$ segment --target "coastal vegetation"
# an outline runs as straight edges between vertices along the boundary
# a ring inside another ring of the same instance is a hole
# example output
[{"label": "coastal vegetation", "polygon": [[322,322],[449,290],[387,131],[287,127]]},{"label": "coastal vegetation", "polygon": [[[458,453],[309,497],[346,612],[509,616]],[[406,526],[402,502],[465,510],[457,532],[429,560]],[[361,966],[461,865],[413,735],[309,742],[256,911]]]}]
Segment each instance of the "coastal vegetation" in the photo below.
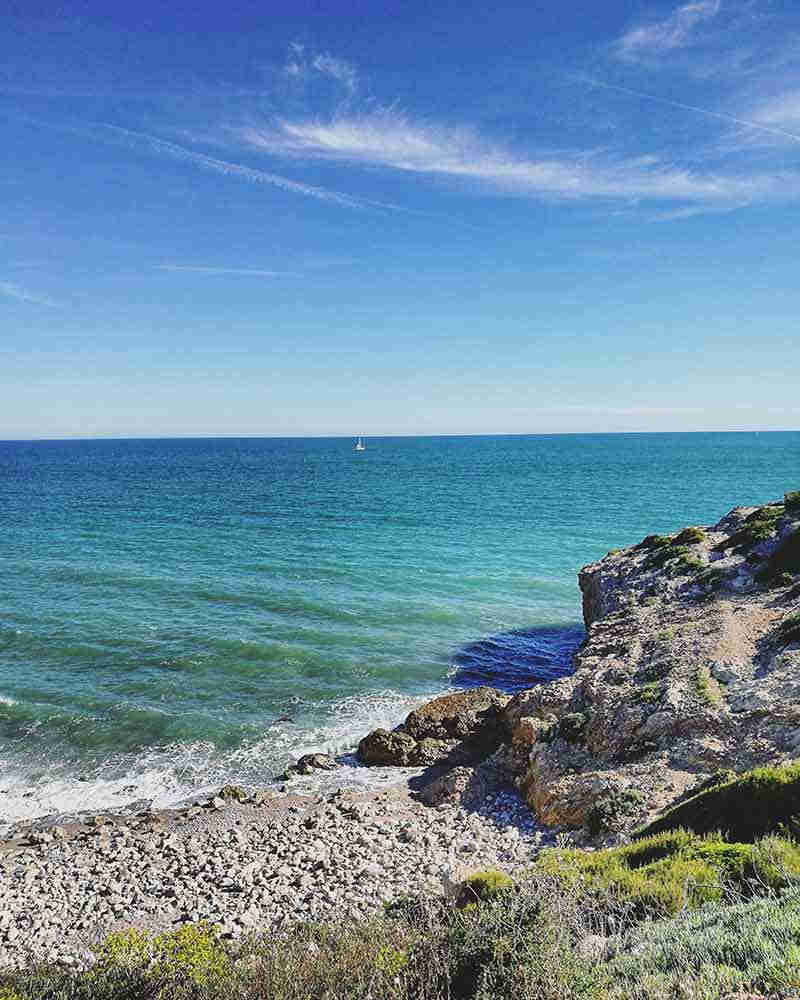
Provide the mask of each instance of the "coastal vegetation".
[{"label": "coastal vegetation", "polygon": [[775,832],[787,833],[794,836],[800,835],[800,761],[785,765],[757,768],[739,775],[724,775],[721,781],[712,780],[694,794],[648,825],[639,835],[644,837],[683,828],[701,835],[721,831],[735,841],[750,842]]},{"label": "coastal vegetation", "polygon": [[785,516],[785,508],[783,503],[776,503],[760,507],[746,517],[741,528],[715,546],[715,550],[720,552],[730,549],[741,551],[751,548],[757,544],[771,539],[777,532],[779,520]]},{"label": "coastal vegetation", "polygon": [[785,644],[800,640],[800,613],[791,615],[783,621],[778,629],[778,633],[780,641]]},{"label": "coastal vegetation", "polygon": [[[0,940],[5,939],[9,966],[0,973],[0,1000],[688,1000],[785,1000],[800,996],[800,761],[787,761],[796,740],[800,580],[800,490],[776,504],[734,510],[716,526],[650,536],[621,556],[584,567],[580,578],[588,636],[574,657],[575,673],[512,695],[489,686],[448,693],[413,709],[397,729],[377,729],[362,739],[357,752],[364,765],[416,765],[426,771],[396,799],[385,792],[368,802],[339,790],[306,805],[277,805],[270,819],[260,814],[269,796],[228,784],[206,803],[179,810],[164,830],[159,816],[139,816],[118,825],[97,816],[70,829],[20,831],[7,871],[8,914],[0,911]],[[320,753],[303,755],[280,780],[338,764]],[[97,918],[94,923],[74,903],[83,892]],[[733,583],[721,595],[697,588],[728,579]],[[133,926],[81,949],[124,921]]]},{"label": "coastal vegetation", "polygon": [[681,831],[655,836],[622,847],[593,852],[559,847],[543,852],[530,870],[513,880],[499,871],[475,873],[454,898],[404,899],[386,907],[382,915],[359,921],[298,924],[277,935],[257,934],[237,943],[223,941],[214,928],[201,923],[156,936],[128,930],[108,937],[93,967],[83,970],[41,965],[0,978],[1,1000],[391,1000],[676,1000],[687,997],[721,1000],[735,990],[782,991],[800,985],[800,850],[792,842],[772,837],[755,844],[738,844]]},{"label": "coastal vegetation", "polygon": [[716,707],[721,704],[722,698],[718,684],[715,679],[711,676],[710,669],[706,663],[697,667],[695,674],[695,689],[700,700],[710,707]]}]

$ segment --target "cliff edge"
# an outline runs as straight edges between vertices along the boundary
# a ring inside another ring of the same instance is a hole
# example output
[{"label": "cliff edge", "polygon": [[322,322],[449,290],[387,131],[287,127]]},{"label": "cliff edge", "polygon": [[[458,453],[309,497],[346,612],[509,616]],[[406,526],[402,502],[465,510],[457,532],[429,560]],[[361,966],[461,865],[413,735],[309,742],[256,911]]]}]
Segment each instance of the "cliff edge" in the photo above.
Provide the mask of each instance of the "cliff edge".
[{"label": "cliff edge", "polygon": [[[712,526],[692,526],[670,536],[651,535],[626,550],[612,552],[582,569],[579,576],[587,638],[575,657],[575,673],[551,683],[538,685],[509,699],[480,688],[480,711],[471,715],[470,740],[475,746],[482,716],[490,717],[495,749],[499,730],[503,740],[489,759],[465,774],[466,755],[453,755],[453,744],[441,747],[440,764],[458,763],[459,781],[437,778],[439,796],[482,787],[479,773],[504,774],[515,781],[540,822],[552,827],[585,828],[592,837],[616,836],[649,819],[722,769],[736,771],[800,757],[800,491],[765,506],[736,508]],[[409,760],[416,734],[403,725],[395,732]],[[374,734],[362,741],[361,756],[368,763]]]}]

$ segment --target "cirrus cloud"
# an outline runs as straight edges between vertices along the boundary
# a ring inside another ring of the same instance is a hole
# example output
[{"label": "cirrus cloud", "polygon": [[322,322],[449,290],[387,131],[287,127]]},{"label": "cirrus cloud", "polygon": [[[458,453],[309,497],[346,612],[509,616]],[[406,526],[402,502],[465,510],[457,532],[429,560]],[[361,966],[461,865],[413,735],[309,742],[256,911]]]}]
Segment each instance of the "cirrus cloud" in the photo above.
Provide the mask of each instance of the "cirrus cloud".
[{"label": "cirrus cloud", "polygon": [[636,58],[642,55],[650,55],[666,52],[692,44],[695,40],[697,31],[699,27],[717,16],[721,7],[721,0],[693,0],[674,10],[667,18],[642,24],[627,31],[618,41],[616,46],[617,54],[624,58]]},{"label": "cirrus cloud", "polygon": [[800,196],[800,174],[787,170],[747,172],[700,171],[650,155],[616,156],[581,150],[569,155],[522,155],[482,138],[475,130],[415,122],[392,108],[361,115],[338,115],[331,120],[281,121],[268,128],[247,127],[238,134],[249,148],[273,155],[384,168],[473,183],[495,191],[524,196],[565,199],[602,198],[701,203],[737,207],[757,199]]}]

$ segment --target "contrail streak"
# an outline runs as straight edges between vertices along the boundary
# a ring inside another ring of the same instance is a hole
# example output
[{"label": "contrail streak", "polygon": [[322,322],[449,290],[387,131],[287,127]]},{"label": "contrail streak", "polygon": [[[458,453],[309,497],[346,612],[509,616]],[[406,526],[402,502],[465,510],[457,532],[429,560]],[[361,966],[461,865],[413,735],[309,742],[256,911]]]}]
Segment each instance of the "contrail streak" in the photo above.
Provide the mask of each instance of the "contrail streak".
[{"label": "contrail streak", "polygon": [[300,194],[349,208],[363,208],[366,202],[338,192],[294,181],[281,176],[212,157],[202,153],[192,151],[174,143],[118,126],[103,123],[99,123],[96,127],[107,131],[135,148],[144,145],[154,152],[163,154],[174,159],[192,163],[202,168],[228,176],[240,177],[254,183],[271,185],[289,192]]},{"label": "contrail streak", "polygon": [[638,91],[624,86],[609,83],[590,78],[580,78],[581,82],[605,89],[624,93],[641,99],[648,100],[726,121],[748,128],[800,142],[800,135],[781,129],[742,119],[728,113],[715,111],[687,104],[670,99]]}]

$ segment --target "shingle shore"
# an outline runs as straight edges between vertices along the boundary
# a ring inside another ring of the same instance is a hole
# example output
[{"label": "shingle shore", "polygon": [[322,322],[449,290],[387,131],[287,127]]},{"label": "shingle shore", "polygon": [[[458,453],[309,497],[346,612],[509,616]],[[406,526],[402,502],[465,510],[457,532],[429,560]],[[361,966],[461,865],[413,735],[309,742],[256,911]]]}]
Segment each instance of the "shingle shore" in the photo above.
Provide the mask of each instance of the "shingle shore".
[{"label": "shingle shore", "polygon": [[421,892],[441,892],[446,881],[465,869],[498,867],[510,872],[526,864],[547,837],[535,824],[525,803],[511,790],[489,794],[475,812],[448,803],[431,808],[413,800],[405,784],[366,793],[343,789],[325,795],[305,796],[263,793],[246,803],[214,801],[200,806],[115,820],[105,817],[40,832],[0,845],[0,966],[20,965],[37,958],[82,965],[92,962],[92,950],[107,932],[131,926],[153,931],[175,928],[184,922],[209,921],[230,937],[278,928],[297,920],[363,915],[376,910],[389,899]]}]

